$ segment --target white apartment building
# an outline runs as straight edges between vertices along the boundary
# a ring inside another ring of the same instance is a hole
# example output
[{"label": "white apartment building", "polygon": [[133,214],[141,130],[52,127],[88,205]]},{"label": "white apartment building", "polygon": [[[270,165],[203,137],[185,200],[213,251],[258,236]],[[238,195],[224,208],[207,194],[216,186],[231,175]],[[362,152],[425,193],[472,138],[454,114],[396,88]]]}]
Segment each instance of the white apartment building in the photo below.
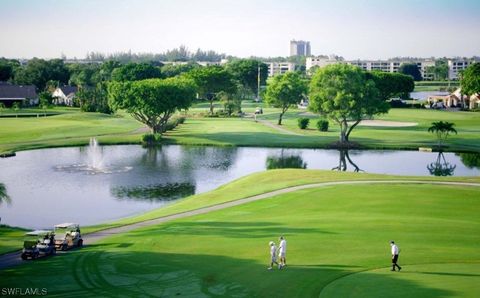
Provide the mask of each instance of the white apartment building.
[{"label": "white apartment building", "polygon": [[295,64],[290,62],[264,62],[268,67],[268,77],[272,77],[279,74],[283,74],[289,71],[294,71],[295,69]]},{"label": "white apartment building", "polygon": [[448,65],[449,71],[448,75],[450,80],[458,80],[460,72],[464,70],[473,63],[480,62],[479,60],[475,59],[450,59],[452,60],[448,60]]},{"label": "white apartment building", "polygon": [[357,66],[367,71],[379,71],[390,72],[392,73],[397,72],[401,64],[406,63],[415,63],[419,69],[423,79],[428,80],[432,78],[432,74],[430,74],[426,71],[427,67],[436,65],[433,60],[414,61],[400,60],[393,61],[381,60],[354,60],[346,61],[341,58],[333,56],[328,57],[324,56],[317,57],[306,57],[306,70],[309,71],[312,67],[316,66],[320,67],[324,67],[328,65],[340,63],[345,63]]},{"label": "white apartment building", "polygon": [[307,71],[311,69],[312,67],[316,66],[321,67],[319,68],[324,67],[328,65],[340,63],[345,62],[341,58],[334,56],[320,56],[314,57],[316,56],[306,57],[306,69]]}]

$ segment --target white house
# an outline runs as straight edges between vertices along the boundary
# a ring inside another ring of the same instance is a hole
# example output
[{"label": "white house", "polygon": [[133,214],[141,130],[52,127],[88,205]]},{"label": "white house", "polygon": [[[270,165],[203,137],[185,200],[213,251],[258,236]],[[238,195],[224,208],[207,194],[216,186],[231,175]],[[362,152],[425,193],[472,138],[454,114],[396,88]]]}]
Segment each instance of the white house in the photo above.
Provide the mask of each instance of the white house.
[{"label": "white house", "polygon": [[52,95],[54,99],[54,104],[61,105],[73,106],[73,101],[75,97],[75,95],[77,91],[77,87],[71,86],[62,86],[64,87],[60,87],[56,88]]}]

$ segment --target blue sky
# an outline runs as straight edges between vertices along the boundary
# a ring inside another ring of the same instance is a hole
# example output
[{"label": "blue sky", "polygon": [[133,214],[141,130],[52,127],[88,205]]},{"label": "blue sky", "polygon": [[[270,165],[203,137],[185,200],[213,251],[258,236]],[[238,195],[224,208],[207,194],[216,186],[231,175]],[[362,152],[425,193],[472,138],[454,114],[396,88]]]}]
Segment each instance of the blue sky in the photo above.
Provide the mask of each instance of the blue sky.
[{"label": "blue sky", "polygon": [[88,51],[111,52],[123,51],[142,52],[161,52],[183,44],[192,50],[199,48],[212,50],[242,57],[253,56],[289,56],[289,40],[294,39],[310,40],[313,54],[337,54],[349,59],[381,59],[398,56],[430,57],[435,56],[467,56],[480,55],[480,0],[462,0],[364,0],[350,1],[298,0],[294,1],[280,0],[243,0],[205,0],[139,0],[135,1],[119,0],[94,1],[90,0],[0,0],[0,56],[21,58],[40,57],[59,57],[63,53],[68,57],[83,58]]}]

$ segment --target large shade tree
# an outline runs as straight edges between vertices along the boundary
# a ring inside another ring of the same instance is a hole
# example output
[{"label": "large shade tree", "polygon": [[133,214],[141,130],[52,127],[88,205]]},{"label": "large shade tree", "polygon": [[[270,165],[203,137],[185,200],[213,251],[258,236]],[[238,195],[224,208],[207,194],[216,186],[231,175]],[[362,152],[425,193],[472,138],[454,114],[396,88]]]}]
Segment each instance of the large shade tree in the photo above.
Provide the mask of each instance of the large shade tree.
[{"label": "large shade tree", "polygon": [[197,87],[197,91],[201,98],[206,98],[210,103],[210,113],[213,114],[213,102],[217,97],[217,95],[221,92],[228,94],[234,94],[236,91],[236,85],[232,75],[228,72],[222,67],[218,66],[208,66],[206,67],[196,68],[187,73],[186,76],[194,81]]},{"label": "large shade tree", "polygon": [[284,114],[290,107],[299,103],[307,92],[307,84],[297,72],[287,72],[287,73],[280,75],[275,76],[271,82],[267,86],[265,97],[266,102],[273,107],[280,108],[281,110],[278,121],[278,125],[281,125],[283,116]]},{"label": "large shade tree", "polygon": [[134,81],[147,79],[154,78],[161,78],[162,76],[160,68],[151,64],[147,63],[130,63],[114,69],[111,74],[111,79],[114,81]]},{"label": "large shade tree", "polygon": [[151,79],[129,82],[110,82],[108,88],[109,100],[110,106],[114,109],[124,109],[129,113],[137,120],[147,125],[152,131],[152,133],[164,133],[167,122],[174,113],[178,110],[189,108],[195,98],[195,88],[194,83],[187,79],[183,78],[169,78],[167,79]]},{"label": "large shade tree", "polygon": [[313,76],[310,85],[310,98],[309,109],[314,112],[319,113],[331,119],[339,125],[340,129],[340,146],[348,146],[350,133],[359,124],[361,120],[368,119],[377,114],[386,113],[390,105],[381,98],[373,80],[367,78],[366,73],[359,68],[355,66],[344,64],[336,64],[327,66],[318,70]]},{"label": "large shade tree", "polygon": [[[258,90],[258,82],[261,85],[265,85],[268,74],[268,67],[266,64],[254,59],[237,59],[230,62],[226,65],[227,69],[234,77],[240,84],[255,94],[257,94]],[[260,82],[257,81],[260,77]]]},{"label": "large shade tree", "polygon": [[412,77],[414,80],[415,81],[421,81],[422,79],[422,75],[416,63],[402,63],[398,69],[398,71],[399,73],[412,76]]},{"label": "large shade tree", "polygon": [[478,93],[480,93],[480,63],[475,63],[471,65],[463,72],[463,73],[461,77],[461,84],[462,92],[467,95],[469,96]]},{"label": "large shade tree", "polygon": [[415,86],[413,78],[411,76],[398,73],[390,73],[378,71],[374,71],[372,72],[367,72],[366,74],[368,79],[372,79],[375,83],[375,87],[378,89],[380,98],[383,100],[388,100],[394,97],[408,98],[409,93],[413,91]]},{"label": "large shade tree", "polygon": [[48,81],[57,81],[61,84],[67,84],[70,76],[69,72],[67,68],[64,64],[63,60],[59,59],[46,60],[34,58],[28,62],[26,66],[19,67],[15,70],[14,77],[14,81],[16,84],[27,85],[35,85],[39,90],[43,90],[46,86]]}]

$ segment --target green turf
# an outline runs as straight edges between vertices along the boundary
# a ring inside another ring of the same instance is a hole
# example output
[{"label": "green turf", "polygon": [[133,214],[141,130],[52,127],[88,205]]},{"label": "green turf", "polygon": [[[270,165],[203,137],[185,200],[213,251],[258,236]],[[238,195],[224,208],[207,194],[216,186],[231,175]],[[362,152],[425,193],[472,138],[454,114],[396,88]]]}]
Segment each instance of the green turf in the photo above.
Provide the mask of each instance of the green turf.
[{"label": "green turf", "polygon": [[120,220],[82,228],[84,232],[88,233],[104,229],[147,220],[169,215],[176,214],[219,204],[269,192],[293,186],[325,182],[344,181],[379,180],[412,180],[435,181],[451,181],[480,183],[480,177],[422,177],[394,176],[375,174],[330,171],[320,170],[281,169],[261,172],[243,177],[220,187],[212,191],[201,194],[191,196],[177,201],[173,204],[147,212],[137,216],[129,217]]},{"label": "green turf", "polygon": [[[479,201],[480,187],[418,185],[349,185],[303,190],[240,206],[143,229],[112,237],[83,249],[42,261],[0,272],[2,286],[47,288],[50,296],[70,295],[81,297],[100,296],[182,296],[295,297],[312,297],[321,294],[345,297],[330,289],[337,286],[350,296],[356,293],[366,293],[370,297],[383,297],[393,289],[401,297],[474,296],[480,280],[478,243],[480,239]],[[277,239],[278,235],[285,235],[288,241],[288,269],[267,271],[268,253],[268,241]],[[402,273],[387,272],[390,257],[388,242],[395,238],[401,249],[400,263],[403,267]]]},{"label": "green turf", "polygon": [[[189,111],[186,123],[164,134],[163,142],[167,144],[241,146],[285,147],[296,148],[324,148],[337,141],[339,134],[338,126],[331,122],[329,132],[319,132],[314,125],[319,116],[308,114],[304,110],[292,109],[285,114],[282,127],[294,134],[289,134],[258,122],[254,122],[253,118],[204,118],[199,114],[207,114],[204,105],[198,104]],[[90,137],[97,136],[101,144],[109,144],[140,143],[140,137],[145,131],[142,125],[123,112],[113,116],[95,113],[81,113],[74,109],[59,110],[62,114],[54,116],[35,118],[0,118],[0,153],[39,148],[83,145],[87,144]],[[477,135],[480,131],[480,114],[472,112],[455,112],[409,109],[392,109],[388,114],[376,118],[387,120],[415,122],[420,125],[412,127],[357,127],[351,134],[351,140],[368,149],[411,149],[415,150],[419,147],[431,147],[436,145],[436,140],[433,134],[426,132],[431,122],[440,120],[454,122],[459,133],[450,137],[446,142],[449,151],[480,151],[480,139]],[[278,109],[268,108],[261,103],[245,102],[244,112],[253,113],[257,106],[264,106],[264,114],[257,117],[275,124],[278,118]],[[307,130],[300,130],[297,126],[298,117],[311,117],[311,124]]]},{"label": "green turf", "polygon": [[60,146],[71,146],[88,144],[89,138],[94,136],[98,136],[101,143],[105,138],[105,143],[117,141],[113,143],[131,142],[133,139],[138,143],[142,132],[136,132],[142,125],[128,116],[122,113],[118,115],[108,115],[96,113],[81,113],[77,111],[73,113],[66,113],[54,116],[35,118],[0,118],[0,152],[14,151],[27,149]]},{"label": "green turf", "polygon": [[0,225],[0,254],[18,250],[22,247],[23,238],[25,231],[24,229],[11,227],[3,225]]}]

